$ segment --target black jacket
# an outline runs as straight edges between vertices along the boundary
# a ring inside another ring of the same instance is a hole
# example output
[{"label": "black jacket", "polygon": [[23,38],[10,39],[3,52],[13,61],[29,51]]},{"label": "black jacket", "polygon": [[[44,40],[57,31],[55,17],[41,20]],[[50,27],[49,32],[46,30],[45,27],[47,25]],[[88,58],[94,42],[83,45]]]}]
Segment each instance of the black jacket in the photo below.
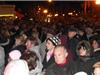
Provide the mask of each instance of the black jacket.
[{"label": "black jacket", "polygon": [[73,61],[69,61],[68,63],[62,66],[57,65],[56,63],[52,64],[49,68],[47,68],[45,75],[74,75],[76,73],[76,69],[77,70]]},{"label": "black jacket", "polygon": [[42,64],[43,64],[43,70],[48,68],[50,65],[54,63],[54,56],[51,57],[47,63],[46,59],[46,55],[45,57]]},{"label": "black jacket", "polygon": [[96,59],[87,57],[86,59],[86,57],[82,59],[82,58],[77,59],[75,63],[76,63],[77,67],[77,72],[83,71],[87,73],[89,75],[93,75],[91,74],[93,70],[92,67],[95,62],[95,60]]}]

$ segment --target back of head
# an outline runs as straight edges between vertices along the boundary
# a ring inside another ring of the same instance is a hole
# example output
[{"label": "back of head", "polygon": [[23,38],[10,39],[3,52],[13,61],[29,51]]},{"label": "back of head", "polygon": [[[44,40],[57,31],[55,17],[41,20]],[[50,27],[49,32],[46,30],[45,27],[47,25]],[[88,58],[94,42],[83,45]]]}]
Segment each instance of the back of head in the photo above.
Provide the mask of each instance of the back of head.
[{"label": "back of head", "polygon": [[29,75],[29,70],[27,64],[27,62],[23,60],[14,60],[10,62],[9,62],[4,71],[4,75]]},{"label": "back of head", "polygon": [[22,57],[20,58],[26,60],[28,64],[29,70],[35,69],[35,68],[37,65],[37,63],[36,63],[38,59],[38,58],[35,52],[30,51],[26,51],[28,52],[23,53]]}]

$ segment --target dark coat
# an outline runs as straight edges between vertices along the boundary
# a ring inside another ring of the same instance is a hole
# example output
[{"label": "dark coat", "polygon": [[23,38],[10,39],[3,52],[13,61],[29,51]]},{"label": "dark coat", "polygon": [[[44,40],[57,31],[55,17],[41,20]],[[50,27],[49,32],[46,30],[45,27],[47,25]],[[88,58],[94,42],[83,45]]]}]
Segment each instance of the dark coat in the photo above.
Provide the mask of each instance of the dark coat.
[{"label": "dark coat", "polygon": [[93,75],[91,74],[93,71],[92,67],[95,62],[95,59],[93,58],[86,57],[88,58],[82,58],[84,59],[80,58],[75,61],[75,62],[77,66],[77,72],[83,71],[87,73],[89,75]]},{"label": "dark coat", "polygon": [[43,64],[43,70],[48,68],[50,65],[54,63],[54,56],[51,57],[47,63],[46,59],[46,55],[45,57],[42,64]]},{"label": "dark coat", "polygon": [[77,69],[76,68],[74,62],[70,61],[69,62],[65,64],[62,66],[57,65],[56,63],[52,64],[49,68],[47,68],[45,75],[74,75],[75,74]]}]

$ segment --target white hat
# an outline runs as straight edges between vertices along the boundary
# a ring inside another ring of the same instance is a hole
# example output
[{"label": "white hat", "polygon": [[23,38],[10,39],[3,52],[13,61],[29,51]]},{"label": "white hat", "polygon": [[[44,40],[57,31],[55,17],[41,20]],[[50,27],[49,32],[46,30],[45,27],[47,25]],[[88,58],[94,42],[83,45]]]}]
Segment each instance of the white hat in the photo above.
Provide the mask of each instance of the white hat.
[{"label": "white hat", "polygon": [[29,75],[29,71],[27,63],[25,60],[12,60],[12,61],[8,63],[4,71],[4,75]]},{"label": "white hat", "polygon": [[73,75],[89,75],[85,72],[81,71],[82,72],[78,72]]},{"label": "white hat", "polygon": [[10,52],[9,55],[10,59],[12,60],[19,59],[21,56],[21,52],[18,50],[14,50]]}]

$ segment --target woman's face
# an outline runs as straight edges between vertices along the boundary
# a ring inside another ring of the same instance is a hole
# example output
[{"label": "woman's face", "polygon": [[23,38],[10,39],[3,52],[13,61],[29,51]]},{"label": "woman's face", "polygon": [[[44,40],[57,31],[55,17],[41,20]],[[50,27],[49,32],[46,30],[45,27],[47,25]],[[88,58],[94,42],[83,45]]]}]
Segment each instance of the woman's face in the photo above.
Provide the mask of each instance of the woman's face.
[{"label": "woman's face", "polygon": [[51,50],[55,47],[51,41],[49,40],[47,40],[46,44],[46,48],[49,50]]},{"label": "woman's face", "polygon": [[94,75],[100,75],[100,68],[95,68],[94,71]]},{"label": "woman's face", "polygon": [[95,39],[92,44],[92,47],[95,49],[99,47],[99,45],[97,41]]},{"label": "woman's face", "polygon": [[87,53],[85,48],[83,47],[82,46],[79,50],[80,57],[81,56],[86,56]]}]

